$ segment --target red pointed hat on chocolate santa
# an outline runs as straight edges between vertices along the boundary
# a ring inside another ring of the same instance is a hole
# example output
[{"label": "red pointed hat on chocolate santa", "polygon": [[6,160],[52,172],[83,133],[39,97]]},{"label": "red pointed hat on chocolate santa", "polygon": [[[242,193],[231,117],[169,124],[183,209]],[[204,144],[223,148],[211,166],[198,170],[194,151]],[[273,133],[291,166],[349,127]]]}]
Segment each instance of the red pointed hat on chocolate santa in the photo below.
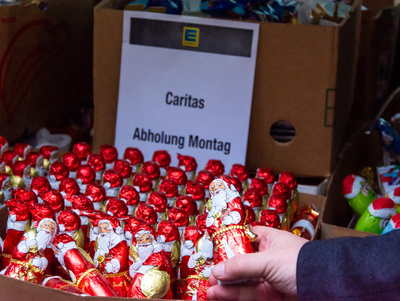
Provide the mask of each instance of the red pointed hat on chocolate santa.
[{"label": "red pointed hat on chocolate santa", "polygon": [[190,216],[196,214],[197,207],[196,203],[190,195],[181,195],[177,197],[175,205],[176,207],[181,208]]},{"label": "red pointed hat on chocolate santa", "polygon": [[72,209],[77,210],[78,210],[82,213],[83,211],[87,211],[94,210],[93,203],[87,196],[81,195],[75,195],[70,198],[70,200],[72,205]]},{"label": "red pointed hat on chocolate santa", "polygon": [[153,187],[153,183],[151,179],[147,174],[141,173],[136,173],[134,176],[132,181],[133,181],[132,185],[136,188],[136,187],[139,188],[139,192],[145,193],[148,192],[152,191]]},{"label": "red pointed hat on chocolate santa", "polygon": [[178,167],[183,169],[185,171],[196,171],[196,170],[198,166],[196,159],[194,157],[186,155],[177,154],[178,162]]},{"label": "red pointed hat on chocolate santa", "polygon": [[81,161],[86,161],[88,157],[92,152],[91,146],[87,143],[83,141],[82,141],[74,144],[72,151],[78,156]]},{"label": "red pointed hat on chocolate santa", "polygon": [[44,192],[50,191],[51,190],[51,186],[48,179],[46,177],[42,176],[35,176],[37,177],[33,177],[31,182],[30,189],[30,190],[34,192],[38,195]]},{"label": "red pointed hat on chocolate santa", "polygon": [[36,151],[31,151],[29,152],[28,152],[25,159],[31,166],[36,168],[40,163],[40,162],[44,160],[43,156],[38,152]]},{"label": "red pointed hat on chocolate santa", "polygon": [[265,209],[260,212],[260,216],[259,220],[264,224],[269,227],[278,228],[280,224],[280,219],[278,215],[276,210],[272,209]]},{"label": "red pointed hat on chocolate santa", "polygon": [[194,226],[187,226],[185,229],[184,233],[184,237],[183,241],[191,241],[193,244],[194,247],[196,244],[201,238],[204,234],[204,232],[200,227]]},{"label": "red pointed hat on chocolate santa", "polygon": [[39,152],[40,153],[42,154],[44,159],[49,160],[50,160],[51,157],[55,157],[58,153],[59,152],[59,148],[55,146],[51,145],[44,145],[40,147]]},{"label": "red pointed hat on chocolate santa", "polygon": [[106,191],[104,187],[100,184],[93,183],[89,183],[88,185],[87,183],[86,189],[84,194],[94,202],[103,202],[106,198]]},{"label": "red pointed hat on chocolate santa", "polygon": [[50,166],[49,174],[50,176],[54,176],[56,181],[60,181],[65,178],[69,176],[69,171],[67,167],[63,162],[59,161],[54,161]]},{"label": "red pointed hat on chocolate santa", "polygon": [[255,189],[258,190],[261,195],[264,196],[268,194],[268,185],[264,179],[260,178],[252,178],[251,180],[250,187],[251,189]]},{"label": "red pointed hat on chocolate santa", "polygon": [[116,159],[114,163],[113,169],[118,171],[124,179],[125,179],[129,178],[132,174],[132,168],[129,162],[125,160],[120,159]]},{"label": "red pointed hat on chocolate santa", "polygon": [[18,159],[18,154],[12,150],[7,150],[3,152],[1,157],[4,161],[6,165],[11,167]]},{"label": "red pointed hat on chocolate santa", "polygon": [[67,195],[75,195],[79,194],[80,190],[79,186],[77,182],[74,178],[67,177],[67,178],[62,179],[59,186],[59,190],[61,193],[65,193]]},{"label": "red pointed hat on chocolate santa", "polygon": [[201,183],[202,183],[205,189],[208,189],[210,184],[215,178],[215,176],[210,172],[212,171],[204,170],[200,170],[198,174],[196,180]]},{"label": "red pointed hat on chocolate santa", "polygon": [[14,216],[12,219],[16,221],[26,221],[31,219],[31,214],[30,209],[31,205],[20,200],[16,199],[11,199],[7,201],[5,201],[5,205],[7,206],[9,214],[9,216]]},{"label": "red pointed hat on chocolate santa", "polygon": [[57,218],[57,222],[59,227],[60,233],[66,232],[70,232],[75,231],[79,229],[81,225],[81,221],[80,218],[74,211],[70,210],[64,210],[62,211],[61,211]]},{"label": "red pointed hat on chocolate santa", "polygon": [[249,170],[244,165],[236,163],[237,164],[233,164],[230,173],[230,175],[236,177],[242,182],[248,179],[249,177]]},{"label": "red pointed hat on chocolate santa", "polygon": [[161,243],[167,242],[176,241],[180,239],[179,229],[177,227],[172,221],[168,220],[164,220],[157,224],[157,241]]},{"label": "red pointed hat on chocolate santa", "polygon": [[56,190],[53,189],[46,192],[41,193],[39,196],[39,200],[42,199],[44,204],[48,206],[56,213],[60,212],[60,211],[64,210],[64,198],[60,192]]},{"label": "red pointed hat on chocolate santa", "polygon": [[142,173],[146,174],[153,180],[157,180],[160,176],[160,166],[154,161],[144,161],[142,165]]},{"label": "red pointed hat on chocolate santa", "polygon": [[128,214],[128,208],[125,202],[119,199],[115,198],[112,198],[107,200],[105,208],[105,212],[115,217],[120,218],[126,217]]},{"label": "red pointed hat on chocolate santa", "polygon": [[78,156],[78,155],[73,152],[67,152],[63,154],[62,161],[67,167],[69,171],[76,171],[76,170],[80,164],[81,166],[81,161]]},{"label": "red pointed hat on chocolate santa", "polygon": [[154,225],[157,221],[157,214],[154,208],[144,203],[140,202],[135,212],[135,216],[144,220],[150,225]]},{"label": "red pointed hat on chocolate santa", "polygon": [[55,220],[55,214],[53,210],[48,205],[42,204],[34,204],[36,205],[30,207],[29,209],[31,213],[32,217],[32,221],[31,226],[38,228],[42,221],[45,220],[50,220],[54,223],[56,223]]},{"label": "red pointed hat on chocolate santa", "polygon": [[113,145],[109,144],[105,144],[100,146],[100,154],[103,158],[105,160],[106,164],[108,164],[112,163],[118,159],[118,152],[117,148]]},{"label": "red pointed hat on chocolate santa", "polygon": [[264,179],[267,184],[271,184],[275,182],[276,176],[272,169],[267,167],[260,167],[258,168],[257,168],[255,177],[258,178]]},{"label": "red pointed hat on chocolate santa", "polygon": [[85,164],[86,165],[80,165],[77,169],[77,174],[76,176],[78,184],[84,184],[86,185],[90,183],[94,183],[96,176],[94,169],[89,165]]},{"label": "red pointed hat on chocolate santa", "polygon": [[166,177],[166,179],[173,180],[178,185],[185,185],[187,181],[187,176],[185,172],[185,171],[178,167],[168,167]]},{"label": "red pointed hat on chocolate santa", "polygon": [[127,205],[132,206],[138,204],[140,198],[139,193],[136,189],[136,188],[130,185],[126,185],[122,186],[119,192],[119,198],[124,201],[125,201]]},{"label": "red pointed hat on chocolate santa", "polygon": [[197,201],[201,201],[205,199],[205,188],[203,184],[201,182],[197,181],[189,180],[186,184],[186,194],[187,194],[192,196],[193,200]]},{"label": "red pointed hat on chocolate santa", "polygon": [[155,161],[161,167],[166,168],[170,166],[171,162],[171,157],[169,153],[165,150],[158,150],[153,153],[152,161]]},{"label": "red pointed hat on chocolate santa", "polygon": [[20,188],[17,188],[13,190],[13,198],[14,198],[23,202],[30,205],[34,205],[34,204],[38,203],[38,199],[36,194],[33,191]]},{"label": "red pointed hat on chocolate santa", "polygon": [[101,171],[105,170],[106,164],[104,158],[99,154],[93,153],[89,155],[88,161],[88,165],[90,165],[94,170],[95,171]]},{"label": "red pointed hat on chocolate santa", "polygon": [[293,173],[292,172],[284,171],[285,172],[281,172],[278,177],[278,182],[281,182],[287,184],[291,190],[293,190],[297,189],[297,179]]},{"label": "red pointed hat on chocolate santa", "polygon": [[161,213],[165,212],[167,208],[167,199],[166,195],[162,192],[150,192],[150,193],[147,200],[147,204],[151,206],[155,209],[156,212]]},{"label": "red pointed hat on chocolate santa", "polygon": [[178,187],[174,180],[164,179],[160,182],[159,187],[159,191],[165,193],[166,197],[169,198],[173,198],[177,196],[178,196],[179,192],[178,191]]},{"label": "red pointed hat on chocolate santa", "polygon": [[247,204],[254,208],[260,207],[262,203],[262,196],[257,189],[252,189],[250,188],[246,190],[243,195],[243,200],[244,204]]},{"label": "red pointed hat on chocolate santa", "polygon": [[124,152],[123,158],[129,161],[131,165],[135,165],[141,163],[143,163],[144,159],[142,152],[137,148],[133,147],[127,147]]},{"label": "red pointed hat on chocolate santa", "polygon": [[205,167],[205,170],[207,170],[211,172],[214,177],[217,177],[223,175],[225,171],[225,167],[221,160],[214,159],[210,159],[207,163]]},{"label": "red pointed hat on chocolate santa", "polygon": [[103,177],[103,185],[106,189],[110,188],[114,188],[121,187],[123,183],[123,179],[121,174],[117,171],[115,170],[109,169],[105,171]]},{"label": "red pointed hat on chocolate santa", "polygon": [[188,225],[189,223],[189,218],[188,214],[184,210],[180,208],[175,207],[168,210],[168,220],[172,221],[177,227],[184,227]]},{"label": "red pointed hat on chocolate santa", "polygon": [[12,166],[12,171],[14,175],[19,177],[23,178],[24,175],[28,173],[30,174],[30,170],[31,166],[28,162],[24,161],[16,161]]}]

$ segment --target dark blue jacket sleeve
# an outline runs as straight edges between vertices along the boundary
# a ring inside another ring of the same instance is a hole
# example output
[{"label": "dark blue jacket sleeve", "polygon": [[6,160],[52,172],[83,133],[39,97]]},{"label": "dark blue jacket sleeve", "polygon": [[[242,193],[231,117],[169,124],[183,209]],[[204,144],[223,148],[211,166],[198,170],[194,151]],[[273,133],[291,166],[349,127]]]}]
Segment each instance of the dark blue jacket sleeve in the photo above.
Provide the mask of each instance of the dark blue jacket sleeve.
[{"label": "dark blue jacket sleeve", "polygon": [[394,230],[386,234],[362,238],[356,237],[347,237],[307,242],[301,249],[297,263],[297,280],[298,300],[400,300],[400,230]]}]

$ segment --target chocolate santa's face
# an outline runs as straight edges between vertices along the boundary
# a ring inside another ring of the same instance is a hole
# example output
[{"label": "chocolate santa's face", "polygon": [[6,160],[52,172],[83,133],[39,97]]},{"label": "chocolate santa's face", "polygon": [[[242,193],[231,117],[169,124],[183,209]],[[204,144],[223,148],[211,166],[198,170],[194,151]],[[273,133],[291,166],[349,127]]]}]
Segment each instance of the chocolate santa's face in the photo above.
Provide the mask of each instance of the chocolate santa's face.
[{"label": "chocolate santa's face", "polygon": [[143,245],[152,244],[153,240],[151,235],[149,234],[141,234],[143,235],[138,235],[136,238],[138,246],[139,245]]},{"label": "chocolate santa's face", "polygon": [[2,192],[4,196],[4,200],[7,201],[11,199],[12,197],[12,184],[10,178],[8,178],[4,180],[3,185],[1,189]]},{"label": "chocolate santa's face", "polygon": [[44,160],[42,156],[40,156],[37,161],[36,164],[36,169],[38,173],[39,176],[44,176],[45,174],[46,169],[45,168],[44,164]]},{"label": "chocolate santa's face", "polygon": [[98,228],[100,234],[106,233],[109,234],[111,233],[110,225],[107,223],[99,223]]},{"label": "chocolate santa's face", "polygon": [[209,188],[211,196],[213,196],[216,191],[219,190],[225,190],[226,188],[224,182],[221,180],[217,180],[212,182]]},{"label": "chocolate santa's face", "polygon": [[41,230],[45,230],[47,233],[51,233],[53,235],[55,234],[56,228],[56,224],[50,221],[45,221],[41,224],[40,229]]}]

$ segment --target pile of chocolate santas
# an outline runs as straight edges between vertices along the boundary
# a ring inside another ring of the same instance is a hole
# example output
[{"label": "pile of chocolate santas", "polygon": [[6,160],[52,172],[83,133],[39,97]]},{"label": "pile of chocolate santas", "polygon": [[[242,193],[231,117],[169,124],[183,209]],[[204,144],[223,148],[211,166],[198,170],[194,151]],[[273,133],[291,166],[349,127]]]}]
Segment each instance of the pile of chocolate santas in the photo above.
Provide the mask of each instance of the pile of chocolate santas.
[{"label": "pile of chocolate santas", "polygon": [[286,171],[276,176],[269,168],[259,168],[254,177],[250,178],[248,170],[242,164],[234,164],[229,173],[225,175],[225,166],[218,160],[210,160],[203,170],[198,171],[195,158],[178,154],[179,166],[170,166],[171,156],[166,150],[155,151],[151,161],[145,161],[139,148],[127,147],[120,158],[114,145],[103,145],[98,154],[92,152],[90,145],[84,142],[76,143],[71,151],[61,154],[57,147],[48,145],[34,151],[30,145],[18,143],[11,149],[5,139],[0,137],[0,195],[9,211],[6,236],[2,242],[1,274],[14,278],[82,295],[123,297],[203,300],[207,299],[208,278],[214,265],[235,255],[255,252],[252,242],[255,238],[249,227],[256,225],[279,228],[312,239],[314,234],[318,213],[310,206],[298,208],[297,180],[292,173]]}]

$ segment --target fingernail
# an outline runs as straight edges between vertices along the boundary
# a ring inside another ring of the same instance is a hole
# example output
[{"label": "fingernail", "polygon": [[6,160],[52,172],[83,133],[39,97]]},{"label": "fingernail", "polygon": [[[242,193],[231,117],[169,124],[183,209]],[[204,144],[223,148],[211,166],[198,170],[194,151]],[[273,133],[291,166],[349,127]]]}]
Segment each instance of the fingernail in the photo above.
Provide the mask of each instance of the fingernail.
[{"label": "fingernail", "polygon": [[216,278],[220,278],[224,276],[225,272],[225,264],[223,263],[221,263],[214,266],[213,271],[213,273]]}]

